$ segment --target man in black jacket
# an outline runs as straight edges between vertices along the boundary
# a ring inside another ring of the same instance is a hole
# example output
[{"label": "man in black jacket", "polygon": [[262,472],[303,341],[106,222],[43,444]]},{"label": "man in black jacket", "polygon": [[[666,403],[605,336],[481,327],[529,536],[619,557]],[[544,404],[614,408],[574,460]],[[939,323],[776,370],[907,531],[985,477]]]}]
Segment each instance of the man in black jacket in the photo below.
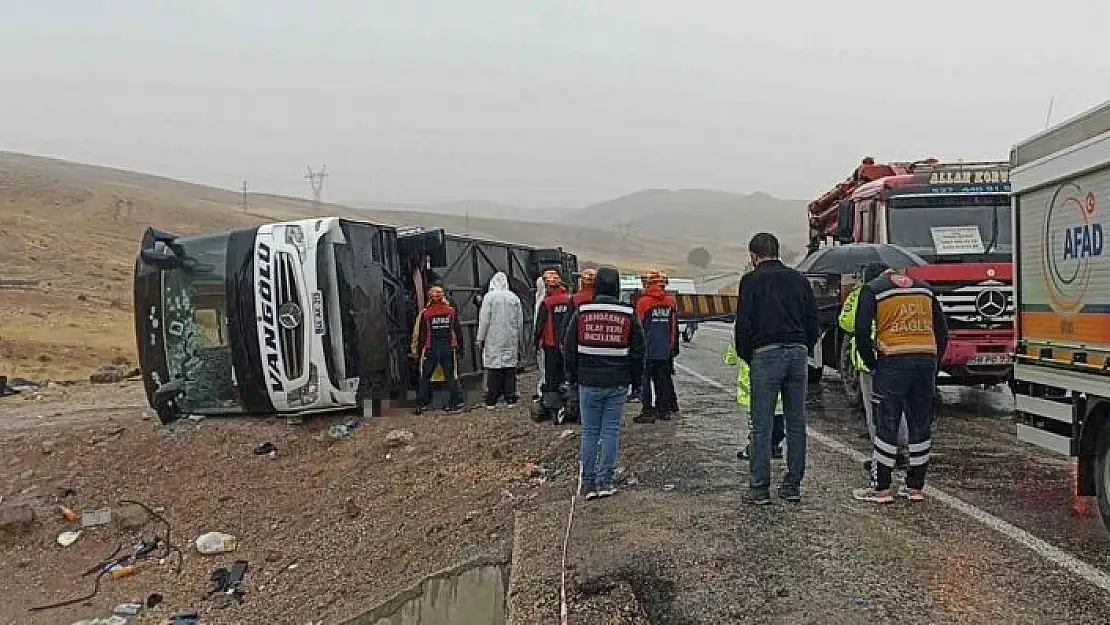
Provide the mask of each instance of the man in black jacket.
[{"label": "man in black jacket", "polygon": [[785,417],[787,454],[787,472],[778,494],[788,501],[800,501],[805,465],[806,441],[804,406],[807,389],[808,352],[816,343],[819,337],[817,305],[809,281],[800,273],[779,261],[779,241],[770,233],[758,233],[750,239],[749,250],[755,269],[740,279],[740,296],[735,325],[735,348],[738,356],[750,365],[752,397],[751,406],[752,427],[750,464],[751,474],[747,502],[759,505],[770,504],[771,434],[776,398],[781,393]]},{"label": "man in black jacket", "polygon": [[563,344],[567,382],[578,387],[580,416],[582,424],[580,453],[581,473],[581,492],[590,500],[615,494],[614,473],[618,454],[619,434],[629,383],[641,378],[644,359],[644,339],[643,330],[632,307],[619,301],[620,279],[617,270],[611,267],[602,267],[597,270],[594,301],[578,306],[568,322]]}]

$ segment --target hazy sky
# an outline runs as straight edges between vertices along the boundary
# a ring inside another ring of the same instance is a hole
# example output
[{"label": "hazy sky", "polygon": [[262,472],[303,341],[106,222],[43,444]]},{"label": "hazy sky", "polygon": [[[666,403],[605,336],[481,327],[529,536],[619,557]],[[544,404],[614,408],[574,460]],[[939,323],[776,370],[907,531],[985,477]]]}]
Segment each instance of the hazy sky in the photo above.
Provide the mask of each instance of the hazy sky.
[{"label": "hazy sky", "polygon": [[475,197],[531,206],[580,205],[643,188],[716,188],[808,199],[848,173],[861,156],[1005,159],[1012,144],[1043,127],[1052,95],[1056,122],[1110,98],[1110,56],[1106,42],[1110,3],[1098,0],[917,2],[626,0],[285,1],[281,0],[0,0],[0,148],[128,168],[232,188],[249,178],[253,190],[306,195],[305,165],[328,163],[327,200],[440,201]]}]

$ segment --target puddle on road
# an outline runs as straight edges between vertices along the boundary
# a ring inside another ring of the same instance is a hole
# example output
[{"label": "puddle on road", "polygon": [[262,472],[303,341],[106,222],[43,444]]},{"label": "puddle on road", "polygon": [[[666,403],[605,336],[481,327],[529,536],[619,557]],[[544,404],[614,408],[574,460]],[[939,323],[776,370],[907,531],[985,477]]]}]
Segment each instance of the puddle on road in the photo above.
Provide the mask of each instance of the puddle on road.
[{"label": "puddle on road", "polygon": [[504,625],[507,621],[507,598],[508,568],[507,563],[488,560],[479,560],[429,575],[415,585],[362,614],[343,622],[343,625]]}]

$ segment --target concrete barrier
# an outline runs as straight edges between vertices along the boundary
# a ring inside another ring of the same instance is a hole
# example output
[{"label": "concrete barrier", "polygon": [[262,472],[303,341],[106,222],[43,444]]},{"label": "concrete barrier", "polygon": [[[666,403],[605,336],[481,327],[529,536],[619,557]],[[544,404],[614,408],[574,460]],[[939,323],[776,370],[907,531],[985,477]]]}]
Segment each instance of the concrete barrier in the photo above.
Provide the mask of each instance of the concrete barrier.
[{"label": "concrete barrier", "polygon": [[506,562],[487,558],[473,561],[431,574],[409,588],[365,613],[345,621],[342,625],[505,625],[507,617],[506,601],[508,581],[508,567]]}]

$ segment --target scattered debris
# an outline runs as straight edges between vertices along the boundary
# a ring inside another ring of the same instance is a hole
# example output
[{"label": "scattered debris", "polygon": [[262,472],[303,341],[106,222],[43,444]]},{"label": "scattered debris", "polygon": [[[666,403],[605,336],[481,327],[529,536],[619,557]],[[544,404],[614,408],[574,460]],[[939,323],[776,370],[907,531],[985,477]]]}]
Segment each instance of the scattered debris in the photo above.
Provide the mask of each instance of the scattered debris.
[{"label": "scattered debris", "polygon": [[113,615],[128,616],[134,616],[139,614],[144,608],[144,604],[138,603],[124,603],[116,606],[113,610]]},{"label": "scattered debris", "polygon": [[199,625],[199,614],[196,612],[183,612],[174,615],[167,623],[167,625]]},{"label": "scattered debris", "polygon": [[210,578],[212,586],[208,593],[209,597],[219,594],[221,599],[227,601],[231,599],[241,602],[246,590],[241,586],[249,566],[248,562],[244,560],[236,560],[230,570],[222,567],[214,570]]},{"label": "scattered debris", "polygon": [[68,547],[77,541],[83,532],[79,531],[68,531],[60,533],[57,538],[57,543],[63,547]]},{"label": "scattered debris", "polygon": [[42,442],[41,446],[41,450],[43,455],[51,455],[55,450],[56,445],[55,441],[51,440],[47,440]]},{"label": "scattered debris", "polygon": [[575,435],[576,431],[573,429],[566,429],[559,433],[559,440],[568,438]]},{"label": "scattered debris", "polygon": [[164,601],[163,595],[159,593],[151,593],[147,598],[145,604],[147,608],[154,608],[159,605]]},{"label": "scattered debris", "polygon": [[110,508],[101,508],[103,509],[81,511],[81,521],[82,527],[93,527],[106,525],[110,523],[112,519],[112,512]]},{"label": "scattered debris", "polygon": [[18,394],[24,392],[33,392],[43,389],[44,385],[39,383],[21,378],[12,378],[10,379],[5,376],[0,376],[0,397]]},{"label": "scattered debris", "polygon": [[68,507],[59,505],[57,510],[64,520],[70,523],[76,523],[78,520],[78,514]]},{"label": "scattered debris", "polygon": [[270,456],[271,458],[276,457],[277,448],[275,444],[268,441],[253,449],[253,454],[261,456],[266,455]]},{"label": "scattered debris", "polygon": [[663,490],[669,492],[669,491],[673,491],[675,489],[675,485],[670,483],[663,485]]},{"label": "scattered debris", "polygon": [[351,419],[345,423],[332,425],[329,429],[329,436],[334,439],[338,439],[347,437],[356,429],[360,426],[360,422],[356,419]]},{"label": "scattered debris", "polygon": [[20,474],[20,479],[24,481],[28,481],[34,478],[34,473],[33,469],[27,469]]},{"label": "scattered debris", "polygon": [[35,515],[34,510],[29,503],[23,502],[21,503],[10,503],[0,505],[0,530],[17,530],[24,529],[34,523],[35,519]]},{"label": "scattered debris", "polygon": [[109,384],[122,382],[129,377],[130,371],[123,366],[115,365],[103,365],[95,370],[89,377],[90,383],[97,384]]},{"label": "scattered debris", "polygon": [[238,541],[236,537],[229,534],[218,532],[209,532],[199,536],[195,541],[195,545],[198,552],[205,555],[213,555],[235,551],[238,546]]},{"label": "scattered debris", "polygon": [[414,435],[411,431],[403,429],[394,429],[386,434],[385,441],[388,446],[393,448],[405,446],[411,444],[414,439]]}]

